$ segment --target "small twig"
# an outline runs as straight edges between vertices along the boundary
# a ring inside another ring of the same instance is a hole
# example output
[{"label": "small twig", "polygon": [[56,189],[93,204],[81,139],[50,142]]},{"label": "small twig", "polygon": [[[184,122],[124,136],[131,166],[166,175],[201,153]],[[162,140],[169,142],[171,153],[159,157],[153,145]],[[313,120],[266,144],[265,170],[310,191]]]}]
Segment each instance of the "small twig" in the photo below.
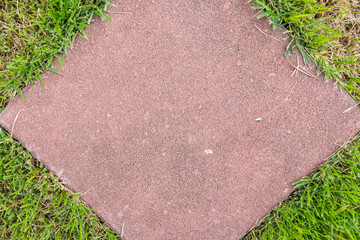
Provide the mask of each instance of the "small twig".
[{"label": "small twig", "polygon": [[14,120],[11,131],[10,136],[12,137],[13,136],[13,132],[14,130],[15,124],[18,118],[20,113],[22,110],[20,110],[17,114]]},{"label": "small twig", "polygon": [[291,77],[295,74],[297,75],[299,70],[300,64],[299,63],[299,59],[297,56],[297,67],[294,67],[294,71],[292,72]]},{"label": "small twig", "polygon": [[[284,100],[278,105],[272,109],[264,115],[263,116],[256,119],[257,123],[258,122],[262,121],[262,118],[266,116],[281,106],[284,102],[288,100],[288,98],[292,93],[297,83],[297,81],[296,81],[291,90]],[[300,71],[302,70],[298,68],[300,67],[299,60],[297,57],[297,67],[296,67],[293,65],[295,69],[294,70],[291,75],[292,77],[295,73],[297,76],[298,71],[300,70]]]},{"label": "small twig", "polygon": [[288,100],[289,97],[292,93],[295,88],[296,84],[297,86],[297,81],[296,81],[291,90],[289,93],[282,102],[275,107],[269,111],[264,115],[260,118],[257,118],[256,121],[258,122],[260,121],[265,117],[274,111],[281,106],[284,102]]},{"label": "small twig", "polygon": [[352,210],[354,210],[360,207],[360,205],[357,205],[357,206],[351,209]]},{"label": "small twig", "polygon": [[128,12],[110,12],[108,13],[115,14],[125,14],[132,15],[132,13]]},{"label": "small twig", "polygon": [[79,197],[81,197],[88,193],[88,192],[93,190],[93,187],[91,187],[91,188],[87,190],[83,193],[79,194]]},{"label": "small twig", "polygon": [[255,24],[254,24],[257,29],[262,33],[265,35],[278,41],[282,41],[281,40],[267,34],[263,31]]},{"label": "small twig", "polygon": [[125,222],[123,222],[122,226],[121,233],[120,237],[123,238],[124,234],[124,230]]},{"label": "small twig", "polygon": [[349,111],[360,104],[360,102],[351,107],[345,110],[343,113],[345,113]]},{"label": "small twig", "polygon": [[16,11],[18,15],[19,16],[20,16],[19,11],[19,5],[18,0],[17,0],[17,4],[16,7],[17,7]]},{"label": "small twig", "polygon": [[317,79],[318,79],[318,77],[312,74],[300,66],[298,62],[298,66],[293,65],[287,58],[287,60],[290,64],[291,65],[297,70],[303,73],[308,76],[313,77]]}]

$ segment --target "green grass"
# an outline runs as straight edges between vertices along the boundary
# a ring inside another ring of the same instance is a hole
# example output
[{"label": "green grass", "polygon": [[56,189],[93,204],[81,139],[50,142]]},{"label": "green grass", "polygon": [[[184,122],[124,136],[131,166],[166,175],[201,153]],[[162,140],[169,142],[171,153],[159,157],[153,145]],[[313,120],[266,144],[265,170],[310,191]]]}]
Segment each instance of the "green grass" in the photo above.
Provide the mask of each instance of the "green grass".
[{"label": "green grass", "polygon": [[[0,130],[0,238],[11,239],[113,239],[118,238],[76,195],[70,192],[17,142],[10,137],[4,130]],[[12,0],[1,0],[0,5],[0,111],[25,86],[35,81],[45,69],[51,69],[52,59],[62,53],[70,46],[77,34],[85,36],[84,29],[88,26],[95,14],[107,19],[105,13],[109,0]],[[360,239],[359,219],[360,213],[360,139],[358,138],[335,155],[312,175],[296,183],[296,190],[286,201],[282,203],[243,239]],[[359,63],[360,51],[360,26],[359,7],[348,1],[306,0],[254,0],[254,6],[262,11],[260,17],[267,17],[276,27],[285,26],[289,31],[292,41],[286,54],[298,47],[307,61],[314,61],[324,72],[327,78],[333,78],[355,98],[360,99],[359,87],[360,77]]]},{"label": "green grass", "polygon": [[[117,239],[116,234],[111,230],[80,200],[78,195],[72,193],[64,188],[60,182],[36,160],[17,142],[12,139],[4,130],[0,129],[0,239]],[[49,1],[37,0],[19,0],[15,1],[3,0],[0,3],[0,111],[25,86],[40,78],[40,74],[46,69],[51,68],[52,59],[65,51],[72,43],[77,34],[85,36],[84,28],[88,26],[96,14],[106,18],[104,11],[109,4],[108,0],[53,0]]]},{"label": "green grass", "polygon": [[324,73],[327,79],[332,78],[352,95],[355,99],[360,100],[359,87],[360,77],[360,3],[355,1],[340,0],[253,0],[253,7],[262,11],[259,17],[267,17],[275,28],[282,27],[287,27],[291,42],[288,48],[287,55],[293,51],[296,47],[300,50],[305,60],[309,62],[313,61]]}]

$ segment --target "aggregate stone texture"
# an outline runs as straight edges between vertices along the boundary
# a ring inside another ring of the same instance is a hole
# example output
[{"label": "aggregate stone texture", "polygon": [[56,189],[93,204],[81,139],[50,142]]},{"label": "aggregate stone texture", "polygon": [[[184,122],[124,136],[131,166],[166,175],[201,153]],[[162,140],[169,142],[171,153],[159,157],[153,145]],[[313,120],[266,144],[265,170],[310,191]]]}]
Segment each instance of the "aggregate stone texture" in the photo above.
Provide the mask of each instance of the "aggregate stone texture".
[{"label": "aggregate stone texture", "polygon": [[[0,123],[40,161],[74,191],[81,194],[84,201],[124,239],[158,240],[165,239],[238,239],[293,191],[292,183],[311,173],[344,143],[360,130],[360,114],[358,108],[345,111],[356,103],[332,81],[326,82],[323,75],[311,76],[294,71],[296,66],[305,64],[298,53],[287,59],[284,52],[289,42],[281,29],[274,31],[266,19],[257,19],[257,12],[243,1],[169,0],[140,1],[122,0],[109,9],[112,22],[96,19],[86,31],[88,39],[78,37],[73,47],[66,55],[63,70],[55,63],[60,75],[49,71],[43,74],[44,85],[38,82],[23,91],[27,101],[17,96],[1,114]],[[316,74],[316,70],[304,67],[310,74]]]}]

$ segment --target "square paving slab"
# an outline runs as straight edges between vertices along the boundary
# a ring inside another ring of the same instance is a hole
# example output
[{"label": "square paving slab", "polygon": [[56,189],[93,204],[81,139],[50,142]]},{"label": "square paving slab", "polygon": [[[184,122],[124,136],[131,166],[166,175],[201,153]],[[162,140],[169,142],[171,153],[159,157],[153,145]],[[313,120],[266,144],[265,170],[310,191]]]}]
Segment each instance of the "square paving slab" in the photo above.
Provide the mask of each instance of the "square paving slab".
[{"label": "square paving slab", "polygon": [[287,60],[283,54],[288,42],[281,30],[273,31],[266,20],[258,20],[250,5],[242,1],[170,0],[143,1],[125,0],[110,9],[113,22],[96,20],[87,31],[88,40],[79,37],[65,58],[63,70],[57,66],[61,74],[48,72],[43,75],[46,88],[39,82],[23,91],[28,101],[18,97],[11,102],[0,118],[0,124],[10,132],[40,161],[86,201],[109,225],[126,239],[216,239],[238,239],[275,206],[293,191],[292,183],[309,174],[360,129],[360,114],[357,108],[343,112],[355,104],[348,95],[331,82],[326,82],[321,74],[316,78],[300,73],[292,75],[299,54]]}]

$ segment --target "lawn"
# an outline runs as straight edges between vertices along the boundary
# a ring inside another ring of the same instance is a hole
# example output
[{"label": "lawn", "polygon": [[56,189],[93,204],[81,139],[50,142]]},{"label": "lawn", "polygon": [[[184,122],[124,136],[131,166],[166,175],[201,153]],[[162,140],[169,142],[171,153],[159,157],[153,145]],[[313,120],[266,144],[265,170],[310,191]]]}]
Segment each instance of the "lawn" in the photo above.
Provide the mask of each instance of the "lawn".
[{"label": "lawn", "polygon": [[[0,237],[7,239],[114,239],[118,238],[76,195],[64,188],[57,178],[50,173],[4,130],[0,130]],[[20,94],[23,87],[41,78],[40,73],[47,69],[52,70],[51,65],[52,59],[65,52],[78,34],[85,36],[84,30],[91,22],[94,16],[98,15],[108,21],[106,9],[110,3],[106,0],[20,0],[16,1],[2,0],[0,6],[0,112],[16,94]],[[310,176],[296,183],[296,190],[286,201],[282,203],[245,237],[245,239],[360,239],[360,138],[356,138]],[[335,80],[356,99],[360,100],[359,86],[360,80],[360,6],[349,1],[297,0],[254,0],[253,6],[259,10],[259,17],[267,17],[275,27],[287,27],[292,43],[285,54],[289,55],[296,47],[300,49],[305,59],[316,63],[326,76]]]}]

